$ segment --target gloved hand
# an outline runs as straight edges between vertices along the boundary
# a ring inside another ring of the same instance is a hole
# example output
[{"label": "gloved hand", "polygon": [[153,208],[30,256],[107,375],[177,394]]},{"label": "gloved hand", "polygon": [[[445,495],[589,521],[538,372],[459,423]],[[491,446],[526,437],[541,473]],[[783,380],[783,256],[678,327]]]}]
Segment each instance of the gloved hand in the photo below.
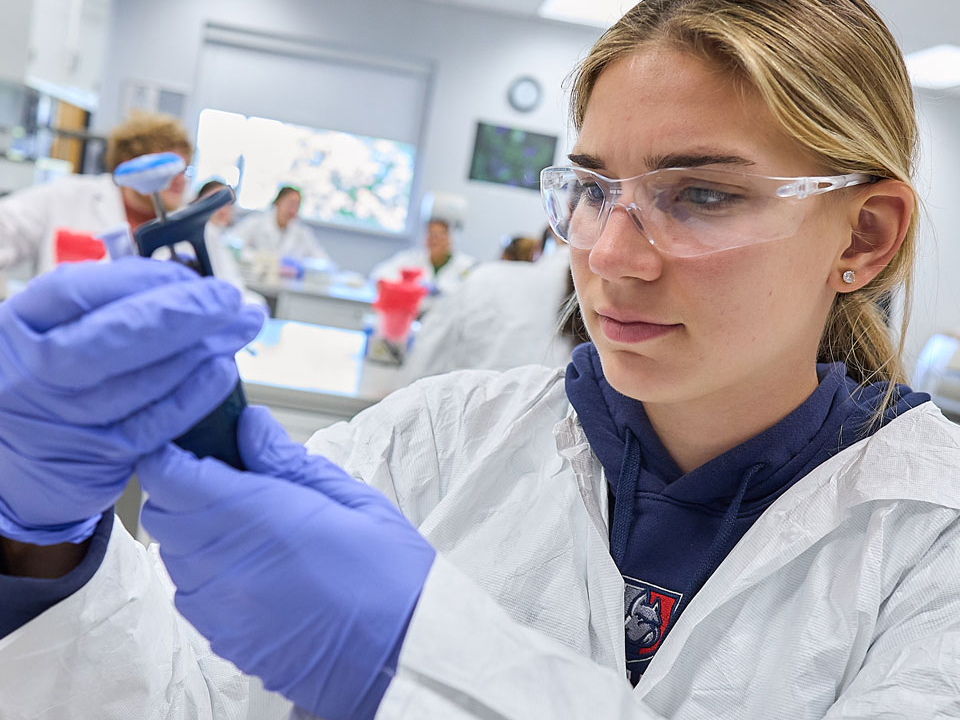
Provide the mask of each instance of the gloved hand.
[{"label": "gloved hand", "polygon": [[233,354],[255,336],[263,320],[260,310],[242,307],[240,292],[222,281],[201,277],[176,264],[131,257],[111,264],[66,264],[30,283],[26,289],[0,306],[0,536],[40,545],[81,541],[92,533],[103,511],[116,502],[132,473],[135,461],[177,437],[210,412],[229,394],[238,380]]},{"label": "gloved hand", "polygon": [[247,407],[239,421],[238,444],[247,472],[241,472],[210,458],[201,460],[171,444],[137,463],[138,478],[150,494],[141,516],[144,526],[160,543],[160,554],[177,588],[176,607],[211,643],[213,650],[302,708],[328,720],[372,718],[389,683],[406,629],[436,552],[381,493],[347,476],[339,467],[293,443],[264,408]]}]

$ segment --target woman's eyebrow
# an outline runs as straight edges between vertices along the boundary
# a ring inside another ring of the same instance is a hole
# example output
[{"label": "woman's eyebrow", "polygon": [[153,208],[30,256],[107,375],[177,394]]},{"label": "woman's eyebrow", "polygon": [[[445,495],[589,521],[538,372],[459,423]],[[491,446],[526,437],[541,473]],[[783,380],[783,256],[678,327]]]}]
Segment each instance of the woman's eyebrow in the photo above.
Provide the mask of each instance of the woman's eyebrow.
[{"label": "woman's eyebrow", "polygon": [[[746,167],[755,165],[754,161],[737,155],[708,152],[698,152],[696,153],[676,153],[648,157],[645,162],[645,167],[647,171],[671,168],[690,168],[711,165],[732,165]],[[603,170],[606,166],[603,160],[596,156],[586,153],[570,153],[567,158],[575,165],[592,170]]]},{"label": "woman's eyebrow", "polygon": [[754,161],[740,156],[715,153],[678,153],[649,157],[646,161],[646,167],[650,170],[656,170],[670,168],[689,168],[710,165],[725,165],[750,166],[755,165]]},{"label": "woman's eyebrow", "polygon": [[604,169],[605,165],[601,159],[593,155],[580,153],[572,153],[567,156],[570,161],[574,164],[587,169],[598,170]]}]

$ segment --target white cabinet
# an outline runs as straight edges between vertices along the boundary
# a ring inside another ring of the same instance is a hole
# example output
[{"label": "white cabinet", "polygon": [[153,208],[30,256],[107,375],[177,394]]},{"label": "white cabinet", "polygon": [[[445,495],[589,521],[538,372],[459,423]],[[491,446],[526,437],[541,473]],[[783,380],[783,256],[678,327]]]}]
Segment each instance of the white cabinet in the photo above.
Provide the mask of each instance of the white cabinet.
[{"label": "white cabinet", "polygon": [[0,4],[0,79],[30,86],[44,93],[90,110],[95,109],[99,99],[99,88],[107,42],[111,0],[3,0]]}]

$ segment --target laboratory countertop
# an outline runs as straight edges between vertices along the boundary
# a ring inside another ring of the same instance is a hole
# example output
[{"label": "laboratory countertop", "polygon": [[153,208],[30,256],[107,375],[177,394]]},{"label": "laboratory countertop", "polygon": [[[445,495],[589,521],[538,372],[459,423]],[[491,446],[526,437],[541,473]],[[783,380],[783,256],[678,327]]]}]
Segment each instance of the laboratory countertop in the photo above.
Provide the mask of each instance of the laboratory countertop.
[{"label": "laboratory countertop", "polygon": [[347,419],[363,409],[375,403],[403,384],[402,370],[398,367],[366,360],[363,355],[366,338],[364,332],[284,320],[268,319],[259,335],[235,357],[250,402],[322,414]]},{"label": "laboratory countertop", "polygon": [[251,290],[267,297],[274,297],[283,292],[318,296],[367,304],[372,304],[376,298],[377,294],[376,288],[369,284],[358,286],[341,283],[324,284],[307,281],[290,279],[281,279],[274,283],[269,283],[254,281],[247,283],[247,287]]}]

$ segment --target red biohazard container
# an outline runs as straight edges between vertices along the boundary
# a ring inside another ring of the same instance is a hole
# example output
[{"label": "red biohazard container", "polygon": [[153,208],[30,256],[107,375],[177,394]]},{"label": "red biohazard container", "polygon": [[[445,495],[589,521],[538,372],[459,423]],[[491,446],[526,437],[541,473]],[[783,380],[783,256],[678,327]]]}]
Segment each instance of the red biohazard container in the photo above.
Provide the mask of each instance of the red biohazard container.
[{"label": "red biohazard container", "polygon": [[63,228],[58,228],[55,232],[55,263],[86,261],[84,260],[99,260],[106,256],[106,249],[104,243],[99,239],[89,234],[78,232]]},{"label": "red biohazard container", "polygon": [[417,268],[402,268],[400,281],[378,280],[378,296],[373,305],[378,314],[379,333],[385,339],[402,347],[404,346],[413,320],[417,317],[421,300],[427,294],[427,290],[418,282],[423,270]]}]

